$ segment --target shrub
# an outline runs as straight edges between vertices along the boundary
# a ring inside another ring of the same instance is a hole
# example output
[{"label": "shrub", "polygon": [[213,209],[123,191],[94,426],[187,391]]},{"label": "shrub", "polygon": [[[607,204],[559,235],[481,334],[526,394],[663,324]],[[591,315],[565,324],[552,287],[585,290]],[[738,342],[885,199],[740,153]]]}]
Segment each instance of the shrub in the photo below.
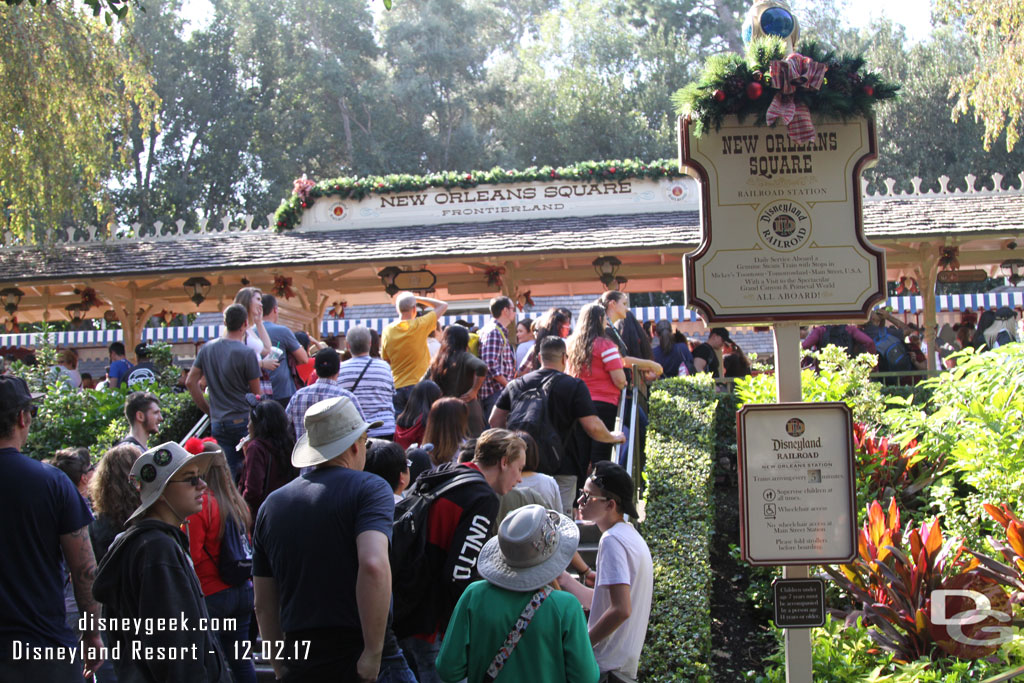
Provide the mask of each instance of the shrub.
[{"label": "shrub", "polygon": [[[982,680],[1018,666],[1024,658],[1024,640],[1018,639],[1005,645],[990,658],[975,660],[948,659],[937,661],[922,659],[908,663],[898,663],[891,653],[877,651],[873,646],[868,629],[859,618],[847,625],[827,614],[824,627],[812,630],[813,680],[831,683],[862,683],[868,681],[884,681],[888,683],[963,683]],[[752,679],[760,683],[786,683],[784,654],[781,643],[778,651],[768,659],[771,663],[764,675]]]},{"label": "shrub", "polygon": [[683,377],[660,381],[650,396],[651,421],[648,433],[646,473],[648,482],[645,517],[641,530],[650,548],[654,562],[654,593],[648,633],[640,664],[639,679],[646,681],[710,680],[710,592],[711,586],[710,539],[713,528],[713,507],[711,495],[711,475],[715,449],[715,412],[718,401],[710,375]]},{"label": "shrub", "polygon": [[[945,653],[965,659],[975,659],[992,654],[1000,645],[978,646],[966,645],[950,638],[943,625],[931,623],[930,605],[933,591],[940,589],[968,589],[980,591],[989,597],[994,609],[1007,613],[1010,608],[1003,582],[973,571],[979,566],[979,559],[966,551],[959,538],[944,538],[937,519],[928,524],[902,529],[897,502],[892,498],[887,515],[876,500],[869,506],[867,516],[858,535],[858,555],[851,564],[841,566],[839,572],[829,566],[824,569],[862,606],[865,619],[873,628],[869,636],[884,649],[895,654],[895,661],[910,662],[924,657],[939,658]],[[964,635],[984,641],[989,640],[983,627],[995,624],[987,619],[983,622],[966,625],[963,629]]]},{"label": "shrub", "polygon": [[887,412],[886,418],[902,444],[917,438],[922,456],[934,461],[946,460],[944,476],[929,489],[930,502],[945,518],[944,525],[949,531],[965,537],[973,548],[992,525],[982,506],[991,500],[1003,502],[1018,510],[1024,507],[1024,402],[1024,344],[1007,344],[995,350],[981,353],[969,350],[955,354],[958,362],[955,368],[923,383],[933,394],[929,405],[898,399],[889,399],[895,407]]},{"label": "shrub", "polygon": [[[801,372],[802,401],[810,402],[844,401],[853,411],[853,420],[873,426],[881,424],[884,407],[881,384],[870,381],[870,373],[877,359],[872,354],[864,354],[851,358],[839,347],[829,346],[821,351],[805,352],[804,356],[816,359],[820,371],[805,369]],[[741,404],[756,403],[777,403],[774,375],[763,374],[736,379],[736,392]]]},{"label": "shrub", "polygon": [[[88,447],[93,457],[98,458],[129,430],[124,417],[124,406],[127,395],[132,392],[125,385],[101,391],[73,389],[61,380],[54,384],[50,367],[56,360],[57,355],[49,336],[49,328],[44,326],[39,344],[36,350],[37,364],[31,367],[17,362],[12,367],[12,372],[24,378],[34,390],[44,393],[24,450],[26,454],[37,459],[49,458],[59,449],[73,447]],[[157,436],[159,442],[180,441],[202,415],[187,393],[176,393],[173,388],[180,372],[171,364],[171,346],[162,342],[150,346],[153,361],[160,372],[160,381],[146,386],[146,390],[156,394],[160,399],[164,421]]]}]

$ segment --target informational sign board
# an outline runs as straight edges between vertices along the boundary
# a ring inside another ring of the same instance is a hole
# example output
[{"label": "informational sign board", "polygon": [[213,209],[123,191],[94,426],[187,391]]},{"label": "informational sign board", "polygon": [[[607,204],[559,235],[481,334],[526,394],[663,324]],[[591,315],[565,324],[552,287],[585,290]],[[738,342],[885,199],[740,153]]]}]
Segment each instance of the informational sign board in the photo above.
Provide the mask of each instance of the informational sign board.
[{"label": "informational sign board", "polygon": [[774,620],[777,628],[803,628],[820,627],[824,625],[825,617],[824,580],[810,577],[809,579],[778,579],[773,582],[774,604]]},{"label": "informational sign board", "polygon": [[507,220],[532,220],[586,216],[696,211],[699,203],[697,183],[690,177],[652,179],[647,178],[607,179],[589,181],[554,179],[549,182],[482,184],[472,187],[432,187],[406,192],[372,193],[359,200],[337,196],[321,196],[303,214],[297,227],[298,231],[315,231],[360,230],[417,225],[421,226],[460,223],[476,223]]},{"label": "informational sign board", "polygon": [[745,406],[737,415],[737,439],[739,464],[741,543],[743,559],[753,565],[795,565],[851,562],[856,552],[856,525],[851,411],[843,402],[823,403],[787,403]]},{"label": "informational sign board", "polygon": [[816,140],[803,145],[792,142],[784,126],[741,125],[735,116],[729,116],[719,130],[706,130],[701,137],[694,136],[690,120],[680,118],[680,164],[698,177],[701,189],[702,242],[697,250],[684,259],[686,304],[699,310],[708,322],[751,322],[813,320],[864,319],[872,306],[886,297],[884,252],[870,244],[863,235],[860,175],[876,158],[874,122],[863,118],[842,122],[814,118]]}]

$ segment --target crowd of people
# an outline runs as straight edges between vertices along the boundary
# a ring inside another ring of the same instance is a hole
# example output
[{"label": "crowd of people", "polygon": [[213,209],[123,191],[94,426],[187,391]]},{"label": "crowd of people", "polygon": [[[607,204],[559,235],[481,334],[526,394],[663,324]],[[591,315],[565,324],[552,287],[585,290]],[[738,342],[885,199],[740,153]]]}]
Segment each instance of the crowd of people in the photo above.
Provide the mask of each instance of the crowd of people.
[{"label": "crowd of people", "polygon": [[[661,377],[708,373],[718,378],[750,374],[750,362],[725,327],[712,327],[705,342],[690,342],[667,321],[641,325],[622,292],[608,292],[576,313],[555,307],[534,319],[518,319],[512,299],[500,295],[489,302],[490,320],[479,331],[463,320],[441,329],[446,302],[401,291],[394,299],[398,318],[380,334],[359,325],[322,343],[279,323],[276,298],[246,286],[223,312],[224,335],[202,346],[182,383],[197,407],[210,416],[210,438],[152,444],[163,420],[160,397],[143,389],[126,394],[124,436],[94,464],[84,443],[55,453],[50,466],[22,455],[37,408],[28,386],[21,378],[0,374],[0,459],[8,476],[0,483],[0,509],[7,522],[0,566],[0,680],[256,681],[255,657],[270,662],[278,679],[294,681],[610,681],[636,678],[654,588],[651,554],[634,527],[636,491],[620,446],[628,439],[617,417],[634,407],[641,464],[649,384]],[[805,349],[832,344],[878,354],[880,368],[906,359],[916,368],[925,362],[913,328],[881,310],[864,326],[823,326],[806,331]],[[1008,316],[998,313],[938,335],[942,347],[995,346],[1017,338]],[[104,385],[143,387],[157,375],[142,346],[137,366],[127,362],[123,345],[114,343]],[[63,352],[53,377],[75,388],[87,387],[73,351]],[[602,532],[593,568],[579,552],[576,519]]]},{"label": "crowd of people", "polygon": [[[356,325],[343,338],[319,343],[278,323],[275,298],[247,286],[223,312],[224,335],[201,346],[183,384],[197,407],[211,418],[209,438],[153,444],[163,419],[159,395],[141,389],[126,395],[124,436],[93,465],[86,447],[56,453],[53,467],[22,455],[36,408],[26,382],[12,375],[0,375],[0,455],[11,471],[0,506],[14,526],[5,544],[23,549],[18,559],[6,552],[0,577],[0,605],[8,618],[0,648],[0,680],[256,681],[256,655],[270,662],[279,679],[298,681],[446,681],[521,680],[528,675],[543,681],[629,680],[636,675],[650,607],[653,573],[650,552],[628,520],[636,518],[634,483],[613,448],[626,440],[615,418],[630,381],[699,371],[685,343],[669,333],[667,352],[633,316],[624,295],[609,293],[577,313],[554,308],[535,320],[517,320],[516,307],[507,296],[492,299],[488,324],[438,326],[446,302],[402,292],[394,299],[399,318],[380,334]],[[576,518],[595,525],[603,532],[593,568],[578,552]],[[110,348],[109,386],[127,383],[134,369],[117,343]],[[75,359],[65,353],[57,370],[74,386]],[[407,523],[420,513],[426,525]]]}]

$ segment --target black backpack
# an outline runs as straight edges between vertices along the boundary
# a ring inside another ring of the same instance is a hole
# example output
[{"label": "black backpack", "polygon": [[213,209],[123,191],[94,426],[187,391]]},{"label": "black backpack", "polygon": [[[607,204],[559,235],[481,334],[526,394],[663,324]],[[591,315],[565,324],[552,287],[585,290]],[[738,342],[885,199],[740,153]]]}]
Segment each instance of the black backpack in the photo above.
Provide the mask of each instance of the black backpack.
[{"label": "black backpack", "polygon": [[[219,561],[217,563],[218,573],[222,581],[230,586],[239,586],[252,577],[252,548],[245,530],[239,527],[231,515],[226,515],[224,523],[224,532],[221,540]],[[205,551],[212,561],[212,554],[204,547]]]},{"label": "black backpack", "polygon": [[553,475],[558,472],[564,450],[563,440],[554,429],[549,417],[549,406],[548,402],[551,384],[559,377],[559,373],[552,373],[550,377],[528,384],[519,379],[514,383],[510,396],[511,409],[507,417],[506,429],[513,431],[523,431],[531,435],[537,443],[539,459],[537,471],[544,474]]},{"label": "black backpack", "polygon": [[848,330],[846,325],[831,325],[826,328],[825,338],[821,344],[822,347],[830,345],[836,346],[842,348],[851,358],[854,354],[854,348],[853,339]]},{"label": "black backpack", "polygon": [[392,572],[394,629],[400,638],[410,634],[405,629],[405,623],[417,612],[419,607],[439,590],[440,567],[434,567],[427,557],[428,521],[430,507],[439,496],[461,485],[476,481],[485,481],[482,474],[474,469],[455,476],[432,490],[426,489],[420,479],[395,506],[390,559]]}]

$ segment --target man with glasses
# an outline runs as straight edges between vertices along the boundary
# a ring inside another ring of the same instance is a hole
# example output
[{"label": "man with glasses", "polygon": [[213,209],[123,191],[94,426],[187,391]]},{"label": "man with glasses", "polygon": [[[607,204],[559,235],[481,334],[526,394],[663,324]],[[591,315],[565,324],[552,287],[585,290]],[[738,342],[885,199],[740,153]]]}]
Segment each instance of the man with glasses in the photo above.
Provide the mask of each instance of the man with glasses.
[{"label": "man with glasses", "polygon": [[559,488],[563,514],[571,516],[574,494],[583,480],[590,465],[590,439],[605,443],[623,443],[626,437],[620,432],[610,432],[598,416],[586,384],[580,379],[565,374],[566,348],[564,339],[550,334],[541,341],[538,355],[542,368],[514,380],[503,391],[490,415],[490,427],[507,428],[509,416],[521,403],[532,400],[530,394],[538,391],[546,393],[548,434],[542,434],[541,420],[532,421],[533,425],[514,425],[531,433],[538,445],[542,465],[537,471],[554,476]]},{"label": "man with glasses", "polygon": [[[91,592],[96,569],[88,527],[93,518],[85,502],[65,473],[22,454],[36,410],[26,382],[20,378],[3,374],[0,380],[0,513],[4,523],[0,559],[0,681],[80,681],[102,665],[100,633],[87,622],[99,616],[100,609]],[[78,639],[72,627],[65,622],[62,553],[70,572],[76,601],[88,627],[82,633],[86,662],[79,658]],[[58,653],[47,657],[46,651]]]},{"label": "man with glasses", "polygon": [[635,678],[647,628],[653,591],[653,563],[648,547],[642,537],[623,517],[628,514],[633,520],[638,517],[633,501],[634,484],[624,468],[608,460],[595,463],[593,472],[580,492],[578,500],[582,519],[596,523],[602,534],[597,555],[595,588],[589,589],[565,572],[558,578],[561,587],[577,596],[584,607],[590,611],[588,626],[590,638],[601,673],[601,682]]}]

